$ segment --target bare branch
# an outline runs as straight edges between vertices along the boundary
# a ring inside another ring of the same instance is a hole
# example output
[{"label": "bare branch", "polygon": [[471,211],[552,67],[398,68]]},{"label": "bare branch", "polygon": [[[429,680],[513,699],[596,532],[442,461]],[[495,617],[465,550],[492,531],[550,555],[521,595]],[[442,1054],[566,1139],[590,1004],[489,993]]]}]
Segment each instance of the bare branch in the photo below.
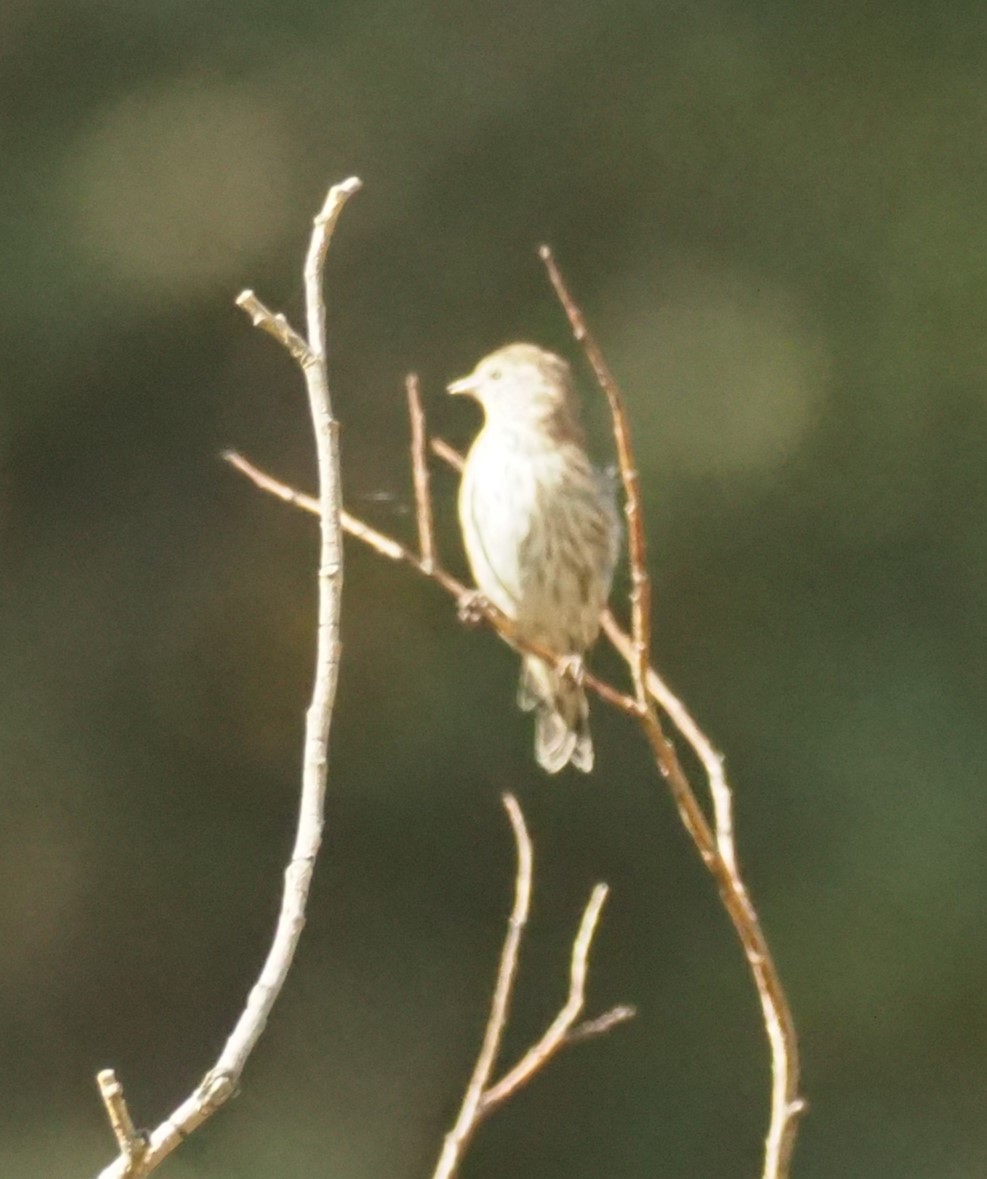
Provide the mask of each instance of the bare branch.
[{"label": "bare branch", "polygon": [[463,470],[465,460],[461,454],[441,438],[432,438],[431,443],[431,448],[433,452],[455,471],[459,472]]},{"label": "bare branch", "polygon": [[547,270],[549,278],[566,314],[576,340],[581,343],[608,402],[611,413],[614,437],[625,495],[625,514],[627,519],[629,559],[631,574],[631,601],[634,653],[630,665],[639,704],[644,708],[647,700],[647,671],[650,664],[650,636],[651,584],[647,567],[646,544],[639,473],[633,455],[628,422],[621,392],[562,276],[549,246],[543,245],[537,251]]},{"label": "bare branch", "polygon": [[485,1117],[531,1080],[560,1049],[576,1040],[603,1033],[635,1015],[634,1009],[626,1006],[615,1008],[589,1023],[574,1027],[585,1005],[585,989],[589,955],[601,912],[609,891],[608,886],[602,883],[596,885],[587,904],[572,948],[569,992],[566,1002],[540,1040],[529,1048],[520,1061],[484,1094],[479,1113]]},{"label": "bare branch", "polygon": [[[553,666],[564,666],[566,659],[543,645],[519,635],[515,624],[494,606],[471,592],[467,586],[445,570],[434,557],[431,569],[410,549],[393,538],[385,535],[344,510],[341,517],[344,530],[386,558],[406,564],[436,583],[455,599],[460,608],[468,606],[471,613],[487,623],[505,642],[516,650],[537,656]],[[225,451],[221,457],[259,488],[292,505],[318,516],[319,507],[315,499],[266,473],[235,451]],[[615,707],[631,716],[639,716],[639,707],[636,701],[588,671],[583,671],[582,684]]]},{"label": "bare branch", "polygon": [[326,364],[326,325],[322,285],[325,259],[336,221],[346,201],[360,189],[360,181],[353,178],[331,188],[323,207],[316,217],[305,266],[308,341],[303,340],[280,315],[274,315],[248,290],[237,301],[257,326],[273,335],[299,364],[305,376],[316,445],[319,478],[320,554],[318,576],[318,634],[313,696],[306,718],[302,786],[295,842],[286,872],[281,907],[269,953],[245,1006],[216,1063],[193,1093],[151,1134],[145,1151],[137,1164],[125,1151],[101,1173],[100,1179],[131,1179],[151,1173],[178,1144],[220,1107],[233,1092],[287,977],[304,923],[307,898],[322,835],[328,752],[328,735],[337,682],[339,654],[339,617],[342,581],[342,523],[337,425],[332,415]]},{"label": "bare branch", "polygon": [[260,489],[317,517],[320,513],[319,501],[314,497],[298,490],[276,479],[257,467],[235,450],[227,450],[221,453],[221,458],[243,474]]},{"label": "bare branch", "polygon": [[608,1032],[614,1027],[636,1017],[637,1009],[630,1005],[617,1005],[599,1016],[582,1022],[571,1029],[566,1038],[566,1045],[574,1045],[586,1039],[593,1038]]},{"label": "bare branch", "polygon": [[[744,951],[760,1000],[772,1058],[771,1112],[765,1147],[763,1179],[787,1179],[797,1130],[797,1118],[805,1106],[799,1092],[799,1060],[797,1036],[787,999],[754,906],[737,869],[732,820],[732,795],[723,774],[722,760],[678,700],[667,690],[650,663],[650,581],[647,570],[639,474],[634,460],[627,419],[621,392],[566,285],[547,245],[538,251],[577,340],[581,342],[610,406],[614,436],[625,490],[631,572],[631,636],[620,633],[610,614],[604,620],[608,636],[629,664],[641,710],[639,720],[662,776],[667,780],[682,821],[714,879]],[[668,713],[694,747],[708,773],[716,826],[712,831],[651,701],[670,703]]]},{"label": "bare branch", "polygon": [[433,1179],[449,1179],[455,1173],[469,1140],[478,1124],[480,1107],[489,1078],[496,1061],[508,1015],[521,941],[529,913],[533,864],[532,846],[520,807],[513,795],[507,794],[502,799],[513,829],[517,852],[517,868],[515,882],[515,900],[502,950],[494,994],[482,1045],[455,1124],[446,1136]]},{"label": "bare branch", "polygon": [[296,839],[288,869],[282,908],[272,948],[241,1018],[213,1071],[237,1078],[263,1028],[290,967],[304,921],[304,909],[322,834],[328,758],[328,737],[338,675],[339,653],[339,624],[342,578],[341,487],[337,423],[332,414],[326,359],[326,319],[323,292],[324,263],[335,224],[346,201],[360,189],[360,181],[354,178],[332,188],[316,219],[305,266],[305,285],[309,355],[298,358],[306,379],[319,474],[321,542],[318,575],[318,617],[315,679],[312,698],[306,717],[302,790]]},{"label": "bare branch", "polygon": [[249,315],[253,325],[273,336],[299,364],[304,365],[310,362],[312,354],[307,341],[292,328],[283,314],[272,312],[258,299],[252,290],[247,289],[242,292],[234,302]]},{"label": "bare branch", "polygon": [[501,955],[496,985],[483,1041],[456,1123],[447,1135],[432,1179],[451,1179],[456,1174],[471,1139],[480,1123],[543,1069],[561,1048],[590,1036],[602,1034],[635,1015],[633,1007],[616,1007],[592,1021],[573,1027],[585,1004],[585,987],[592,941],[609,888],[603,883],[595,886],[583,915],[571,952],[569,997],[546,1033],[498,1083],[488,1087],[508,1018],[521,941],[528,916],[532,883],[533,853],[524,818],[515,798],[509,793],[502,798],[513,828],[517,853],[514,905]]},{"label": "bare branch", "polygon": [[[695,752],[705,771],[713,805],[716,841],[721,855],[733,874],[737,874],[736,854],[734,842],[732,812],[732,792],[726,780],[723,757],[698,725],[682,701],[672,691],[653,667],[649,667],[647,675],[648,690],[652,698],[667,715]],[[602,617],[602,627],[610,642],[627,659],[631,658],[631,650],[628,638],[608,609]]]},{"label": "bare branch", "polygon": [[[683,704],[653,668],[649,668],[647,683],[652,699],[665,710],[704,766],[712,799],[715,825],[711,832],[672,749],[674,765],[668,779],[684,822],[714,879],[742,946],[758,994],[771,1053],[772,1080],[770,1122],[766,1138],[763,1179],[784,1179],[788,1175],[800,1116],[806,1108],[800,1092],[800,1067],[797,1031],[781,979],[755,909],[737,865],[732,814],[732,792],[725,775],[723,759]],[[612,644],[628,661],[632,656],[631,640],[608,611],[603,616],[603,628]]]},{"label": "bare branch", "polygon": [[411,451],[420,555],[423,570],[431,574],[435,565],[435,546],[429,475],[427,461],[427,441],[425,416],[421,400],[419,382],[416,374],[410,374],[405,378],[411,428]]},{"label": "bare branch", "polygon": [[106,1069],[97,1074],[97,1085],[124,1164],[123,1175],[128,1178],[139,1173],[148,1147],[147,1135],[136,1129],[129,1111],[123,1088],[112,1069]]},{"label": "bare branch", "polygon": [[[256,466],[236,451],[227,450],[220,456],[259,488],[290,504],[318,517],[320,513],[318,500],[274,478]],[[382,555],[392,560],[419,564],[411,551],[350,515],[345,510],[340,513],[344,530],[361,540]]]}]

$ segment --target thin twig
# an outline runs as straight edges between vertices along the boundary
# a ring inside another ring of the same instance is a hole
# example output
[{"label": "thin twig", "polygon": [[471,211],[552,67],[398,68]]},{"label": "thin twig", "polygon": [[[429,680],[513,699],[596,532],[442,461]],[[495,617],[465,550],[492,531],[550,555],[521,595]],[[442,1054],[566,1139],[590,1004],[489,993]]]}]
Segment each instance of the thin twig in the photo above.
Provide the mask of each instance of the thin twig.
[{"label": "thin twig", "polygon": [[318,577],[318,634],[313,696],[306,718],[302,784],[295,843],[286,872],[280,912],[267,958],[242,1012],[214,1067],[189,1097],[150,1135],[146,1151],[137,1169],[122,1155],[102,1172],[99,1179],[119,1179],[146,1175],[229,1098],[260,1035],[288,974],[303,926],[307,896],[322,835],[327,770],[328,736],[338,674],[342,555],[341,499],[337,425],[332,415],[326,364],[326,333],[323,279],[325,259],[336,221],[346,201],[360,189],[360,181],[354,177],[332,188],[315,221],[305,265],[305,282],[308,341],[304,340],[281,315],[274,315],[248,290],[237,301],[257,326],[273,335],[299,364],[305,376],[315,437],[319,478],[320,553]]},{"label": "thin twig", "polygon": [[589,1037],[603,1034],[636,1015],[633,1007],[617,1006],[595,1019],[574,1026],[583,1009],[590,951],[608,889],[604,883],[596,885],[584,912],[571,952],[569,993],[566,1002],[545,1034],[500,1081],[488,1086],[507,1022],[521,943],[529,912],[533,867],[533,850],[522,813],[515,798],[509,793],[502,798],[513,828],[517,853],[514,904],[500,958],[497,980],[482,1045],[455,1124],[446,1136],[433,1179],[451,1179],[457,1172],[469,1143],[479,1124],[544,1068],[560,1049]]},{"label": "thin twig", "polygon": [[291,505],[299,508],[318,517],[320,513],[319,500],[276,479],[257,467],[235,450],[229,449],[222,452],[220,457],[251,480],[257,487]]},{"label": "thin twig", "polygon": [[722,900],[740,941],[757,989],[770,1047],[772,1072],[771,1107],[762,1174],[763,1179],[787,1179],[797,1128],[797,1118],[805,1106],[799,1091],[799,1059],[797,1035],[787,998],[757,914],[741,877],[720,852],[717,840],[698,803],[675,751],[650,712],[640,720],[658,765],[669,786],[681,818],[704,863],[714,878]]},{"label": "thin twig", "polygon": [[123,1175],[128,1179],[139,1172],[148,1148],[148,1136],[137,1130],[132,1119],[122,1086],[112,1069],[100,1070],[97,1076],[97,1083],[112,1130],[117,1141],[121,1159],[124,1163]]},{"label": "thin twig", "polygon": [[446,1136],[433,1179],[448,1179],[455,1173],[470,1138],[478,1125],[480,1107],[489,1078],[496,1061],[508,1015],[521,941],[529,913],[533,864],[533,850],[522,812],[514,796],[507,793],[502,799],[513,830],[517,855],[514,904],[501,954],[496,985],[482,1045],[455,1124]]},{"label": "thin twig", "polygon": [[600,915],[609,892],[608,885],[600,883],[595,886],[585,910],[573,945],[570,966],[570,986],[566,1002],[540,1040],[530,1047],[518,1063],[484,1093],[479,1112],[483,1116],[487,1116],[533,1078],[559,1050],[576,1040],[603,1033],[635,1015],[634,1009],[626,1006],[615,1008],[589,1023],[574,1027],[585,1005],[585,990],[589,956]]},{"label": "thin twig", "polygon": [[[409,548],[343,510],[341,517],[344,530],[386,558],[406,564],[435,582],[457,601],[457,605],[486,622],[506,642],[518,651],[535,656],[554,666],[564,666],[565,658],[541,644],[521,636],[512,620],[484,599],[477,598],[466,585],[449,573],[435,559],[431,569]],[[235,451],[225,451],[222,458],[261,489],[290,504],[315,515],[319,514],[319,506],[314,498],[273,477]],[[582,684],[615,707],[631,716],[639,716],[639,708],[635,700],[588,671],[583,671]]]},{"label": "thin twig", "polygon": [[632,631],[634,646],[634,656],[630,664],[637,698],[643,709],[647,699],[647,671],[650,664],[650,636],[651,586],[647,566],[646,545],[639,472],[634,461],[626,412],[620,390],[562,276],[549,245],[541,245],[538,252],[546,268],[549,278],[570,323],[575,339],[582,345],[610,407],[614,437],[625,495],[631,587]]},{"label": "thin twig", "polygon": [[[244,475],[259,488],[290,504],[318,517],[320,513],[319,503],[317,499],[274,478],[256,466],[236,451],[228,450],[222,453],[221,457]],[[396,561],[415,561],[414,555],[397,542],[373,529],[343,510],[340,514],[344,530],[365,542],[383,556]]]},{"label": "thin twig", "polygon": [[432,438],[430,444],[433,452],[455,471],[462,472],[465,461],[463,456],[453,447],[441,438]]},{"label": "thin twig", "polygon": [[[806,1107],[800,1092],[800,1064],[797,1031],[781,979],[755,909],[737,865],[732,816],[732,792],[725,775],[723,759],[681,702],[653,668],[649,668],[647,682],[652,699],[665,710],[705,767],[712,799],[715,825],[711,832],[670,744],[665,752],[669,765],[668,780],[683,821],[715,881],[742,946],[758,994],[771,1054],[772,1079],[770,1120],[765,1147],[763,1179],[784,1179],[788,1175],[800,1116]],[[603,616],[603,629],[618,652],[629,660],[632,653],[632,641],[608,611]]]},{"label": "thin twig", "polygon": [[306,340],[292,328],[283,314],[273,312],[260,301],[252,290],[246,289],[237,297],[236,304],[250,317],[252,325],[273,336],[289,353],[294,360],[304,367],[311,355],[311,350]]},{"label": "thin twig", "polygon": [[635,1018],[637,1014],[637,1009],[630,1005],[617,1005],[599,1016],[581,1022],[570,1030],[565,1039],[566,1045],[574,1045],[586,1039],[594,1038],[607,1033],[614,1027]]},{"label": "thin twig", "polygon": [[[733,830],[732,805],[732,791],[725,778],[724,759],[696,722],[682,700],[673,692],[654,668],[649,666],[647,677],[648,690],[652,698],[671,719],[675,727],[693,749],[704,768],[713,806],[715,836],[720,853],[733,874],[738,873]],[[602,629],[611,643],[626,660],[631,658],[631,650],[626,633],[622,630],[611,612],[607,609],[602,618]]]},{"label": "thin twig", "polygon": [[248,999],[247,1008],[222,1053],[214,1071],[238,1077],[246,1059],[260,1035],[290,967],[304,921],[304,909],[322,834],[328,759],[328,736],[337,683],[340,650],[339,629],[342,582],[341,482],[337,422],[333,416],[328,382],[323,274],[326,256],[334,227],[346,201],[360,189],[360,181],[353,178],[330,189],[325,204],[317,216],[304,268],[308,355],[296,356],[305,376],[315,442],[319,482],[320,524],[320,551],[318,573],[318,615],[315,674],[312,699],[306,715],[302,786],[296,841],[286,873],[285,890],[275,938],[260,977]]},{"label": "thin twig", "polygon": [[435,567],[435,548],[429,474],[427,460],[427,438],[424,411],[422,405],[418,378],[416,374],[409,374],[405,379],[411,429],[411,453],[420,556],[423,569],[430,573]]},{"label": "thin twig", "polygon": [[788,1001],[754,907],[737,868],[732,823],[732,795],[722,771],[722,761],[677,700],[668,711],[674,722],[684,721],[683,736],[692,742],[708,773],[716,826],[711,829],[651,701],[670,696],[650,664],[650,581],[647,568],[639,473],[634,460],[627,418],[620,390],[566,285],[548,245],[538,250],[577,341],[581,342],[609,404],[625,495],[631,574],[631,635],[617,642],[612,616],[608,635],[630,666],[640,710],[639,721],[660,771],[668,783],[682,821],[714,879],[744,951],[758,993],[771,1053],[772,1075],[771,1109],[764,1156],[763,1179],[787,1179],[797,1130],[797,1120],[805,1105],[800,1095],[798,1040]]}]

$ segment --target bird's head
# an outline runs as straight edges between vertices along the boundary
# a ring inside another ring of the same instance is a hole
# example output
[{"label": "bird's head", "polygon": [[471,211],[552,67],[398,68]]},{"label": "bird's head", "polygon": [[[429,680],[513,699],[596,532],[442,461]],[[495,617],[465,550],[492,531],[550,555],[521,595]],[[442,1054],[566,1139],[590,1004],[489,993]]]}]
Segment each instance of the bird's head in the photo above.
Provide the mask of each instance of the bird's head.
[{"label": "bird's head", "polygon": [[488,423],[517,423],[525,420],[576,428],[578,413],[569,365],[560,357],[533,344],[515,343],[502,347],[483,358],[470,374],[449,384],[448,392],[452,394],[470,394],[483,407]]}]

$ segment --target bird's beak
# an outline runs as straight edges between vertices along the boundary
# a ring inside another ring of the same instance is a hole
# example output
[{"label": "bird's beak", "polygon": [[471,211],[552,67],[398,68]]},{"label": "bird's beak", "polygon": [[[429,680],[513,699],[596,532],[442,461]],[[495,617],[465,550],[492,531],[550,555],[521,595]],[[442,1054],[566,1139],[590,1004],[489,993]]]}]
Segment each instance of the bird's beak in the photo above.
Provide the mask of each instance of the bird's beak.
[{"label": "bird's beak", "polygon": [[447,387],[447,392],[454,395],[465,394],[475,394],[477,387],[477,379],[474,372],[468,375],[450,383]]}]

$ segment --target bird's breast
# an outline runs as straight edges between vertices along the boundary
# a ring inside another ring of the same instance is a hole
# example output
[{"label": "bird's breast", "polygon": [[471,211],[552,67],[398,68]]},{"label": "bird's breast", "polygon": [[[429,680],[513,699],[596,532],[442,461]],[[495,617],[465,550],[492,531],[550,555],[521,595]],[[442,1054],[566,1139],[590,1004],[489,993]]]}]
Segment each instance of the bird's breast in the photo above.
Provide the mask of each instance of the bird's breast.
[{"label": "bird's breast", "polygon": [[599,616],[608,592],[612,562],[608,554],[612,541],[606,538],[606,514],[595,475],[583,451],[571,446],[541,445],[514,432],[483,430],[466,458],[458,507],[466,549],[477,587],[496,605],[534,637],[560,650],[582,650],[595,637]]}]

